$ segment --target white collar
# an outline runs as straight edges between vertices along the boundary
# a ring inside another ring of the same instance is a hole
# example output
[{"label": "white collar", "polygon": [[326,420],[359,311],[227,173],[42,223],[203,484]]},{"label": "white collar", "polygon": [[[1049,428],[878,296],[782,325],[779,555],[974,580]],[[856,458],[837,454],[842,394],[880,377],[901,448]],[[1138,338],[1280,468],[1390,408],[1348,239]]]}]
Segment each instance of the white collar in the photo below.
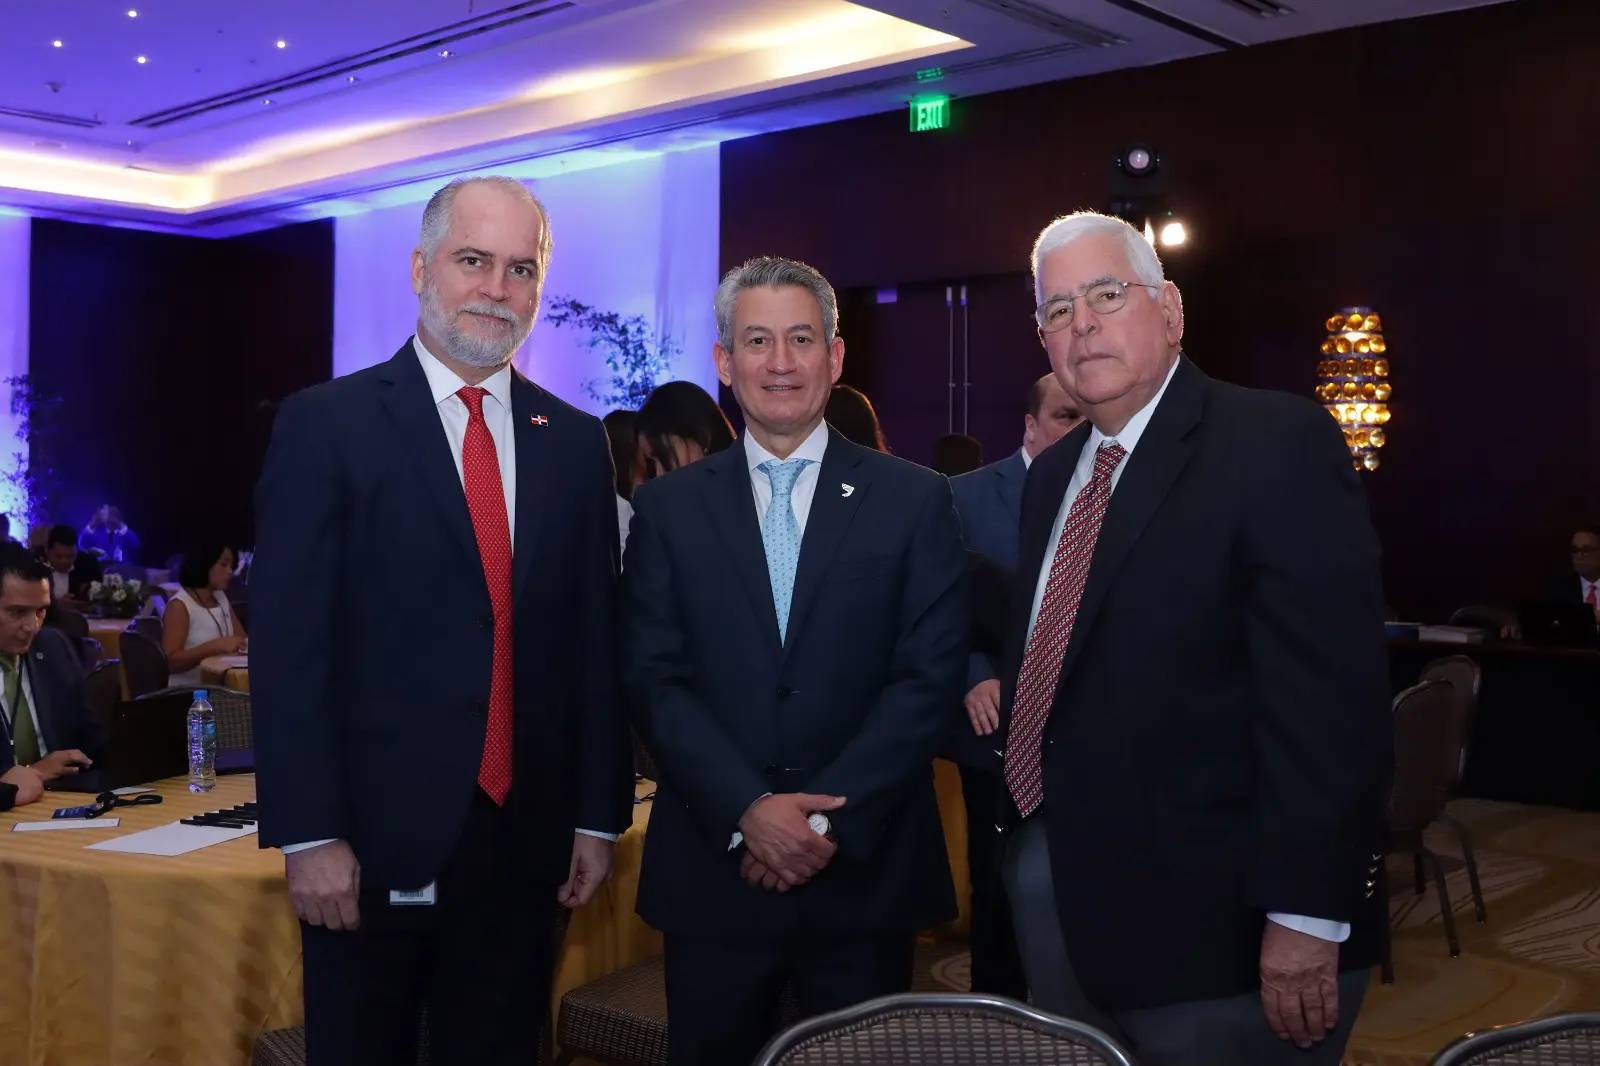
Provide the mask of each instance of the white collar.
[{"label": "white collar", "polygon": [[[819,424],[799,447],[790,455],[789,459],[802,459],[821,464],[829,441],[828,424],[824,421]],[[747,428],[743,436],[748,469],[753,473],[764,463],[778,458],[760,444]]]},{"label": "white collar", "polygon": [[[429,351],[418,336],[413,336],[413,346],[426,377],[436,406],[447,398],[455,395],[468,384]],[[478,385],[484,389],[507,410],[511,410],[511,369],[508,363]]]},{"label": "white collar", "polygon": [[1092,428],[1087,445],[1087,452],[1092,455],[1096,453],[1100,444],[1107,439],[1115,440],[1128,455],[1132,453],[1171,381],[1182,358],[1181,354],[1174,361],[1161,387],[1152,399],[1129,419],[1126,425],[1116,435],[1108,437],[1097,427]]}]

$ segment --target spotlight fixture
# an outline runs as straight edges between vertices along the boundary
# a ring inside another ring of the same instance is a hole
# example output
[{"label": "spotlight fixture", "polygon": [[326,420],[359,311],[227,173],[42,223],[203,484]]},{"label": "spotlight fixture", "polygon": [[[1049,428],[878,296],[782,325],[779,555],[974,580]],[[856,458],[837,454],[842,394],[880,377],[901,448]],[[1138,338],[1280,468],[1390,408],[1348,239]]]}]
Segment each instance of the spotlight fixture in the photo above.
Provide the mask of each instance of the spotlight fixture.
[{"label": "spotlight fixture", "polygon": [[52,41],[52,46],[55,48],[63,48],[63,41],[58,39]]},{"label": "spotlight fixture", "polygon": [[1186,229],[1182,221],[1169,221],[1162,228],[1160,235],[1160,242],[1165,247],[1173,247],[1185,244],[1187,237]]},{"label": "spotlight fixture", "polygon": [[1111,160],[1108,176],[1110,196],[1107,213],[1125,220],[1141,230],[1151,246],[1166,249],[1178,248],[1186,244],[1188,237],[1187,229],[1181,218],[1169,207],[1167,197],[1167,178],[1159,151],[1149,144],[1136,143],[1121,148]]},{"label": "spotlight fixture", "polygon": [[127,12],[127,17],[132,18],[137,18],[139,13],[136,9],[129,9]]},{"label": "spotlight fixture", "polygon": [[1379,450],[1387,443],[1387,425],[1391,418],[1388,402],[1392,394],[1389,363],[1380,317],[1365,306],[1343,309],[1326,320],[1327,337],[1322,344],[1318,375],[1322,380],[1314,393],[1342,428],[1356,471],[1375,471],[1380,465]]},{"label": "spotlight fixture", "polygon": [[285,49],[287,46],[286,40],[280,39],[276,41],[276,47],[279,49]]},{"label": "spotlight fixture", "polygon": [[147,63],[147,57],[143,55],[136,56],[136,63],[143,65]]},{"label": "spotlight fixture", "polygon": [[1144,178],[1152,175],[1160,168],[1160,158],[1154,149],[1138,143],[1124,149],[1118,154],[1117,165],[1123,172],[1132,177]]}]

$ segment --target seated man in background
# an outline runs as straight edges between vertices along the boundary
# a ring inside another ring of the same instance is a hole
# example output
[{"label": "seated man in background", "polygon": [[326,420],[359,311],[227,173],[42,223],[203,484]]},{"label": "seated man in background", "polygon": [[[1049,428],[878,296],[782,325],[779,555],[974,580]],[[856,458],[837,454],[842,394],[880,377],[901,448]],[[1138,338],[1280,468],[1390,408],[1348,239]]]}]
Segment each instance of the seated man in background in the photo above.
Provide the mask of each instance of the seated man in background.
[{"label": "seated man in background", "polygon": [[1552,585],[1545,598],[1551,603],[1586,603],[1600,621],[1600,525],[1581,525],[1572,535],[1570,546],[1571,567],[1574,572]]},{"label": "seated man in background", "polygon": [[83,532],[78,542],[84,552],[93,552],[109,562],[136,562],[142,545],[137,534],[126,525],[118,508],[107,503],[97,511]]},{"label": "seated man in background", "polygon": [[88,586],[103,579],[104,567],[90,552],[79,550],[77,532],[69,525],[57,525],[51,529],[43,556],[49,567],[49,592],[52,603],[65,603],[69,606],[80,607],[88,600]]},{"label": "seated man in background", "polygon": [[58,631],[41,628],[51,602],[49,569],[20,544],[0,541],[0,725],[6,742],[0,745],[0,811],[39,800],[47,781],[87,768],[105,749],[103,732],[86,705],[81,665],[67,638]]}]

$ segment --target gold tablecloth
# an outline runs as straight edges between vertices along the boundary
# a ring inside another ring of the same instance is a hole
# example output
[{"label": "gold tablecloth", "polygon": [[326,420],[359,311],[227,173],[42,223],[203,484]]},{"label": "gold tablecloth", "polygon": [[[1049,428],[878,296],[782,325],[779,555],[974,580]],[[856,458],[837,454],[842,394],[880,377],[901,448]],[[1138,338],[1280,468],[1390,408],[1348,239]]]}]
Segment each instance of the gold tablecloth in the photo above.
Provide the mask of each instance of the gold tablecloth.
[{"label": "gold tablecloth", "polygon": [[102,645],[106,659],[120,659],[120,638],[130,623],[129,619],[96,619],[88,619],[89,635]]},{"label": "gold tablecloth", "polygon": [[86,845],[253,799],[254,778],[224,777],[210,794],[191,795],[181,779],[159,783],[163,805],[117,809],[120,827],[15,834],[15,822],[48,820],[53,809],[87,802],[85,794],[52,793],[34,804],[0,816],[0,959],[5,960],[5,990],[0,995],[0,1063],[4,1066],[223,1066],[248,1063],[253,1039],[262,1029],[298,1024],[302,1016],[299,933],[287,900],[280,854],[260,851],[253,836],[172,858],[85,851]]},{"label": "gold tablecloth", "polygon": [[[181,778],[158,783],[163,805],[118,809],[119,828],[13,834],[14,822],[48,820],[53,808],[85,802],[83,794],[52,793],[39,803],[0,816],[0,960],[6,960],[6,991],[0,994],[0,1066],[246,1066],[255,1037],[263,1030],[304,1024],[299,929],[289,904],[280,853],[259,850],[253,836],[176,857],[146,857],[83,850],[85,845],[253,799],[254,776],[230,776],[208,795],[192,795]],[[555,972],[553,1010],[564,992],[660,951],[661,937],[633,913],[651,802],[635,805],[633,827],[619,840],[614,878],[572,919]],[[935,779],[962,912],[955,928],[967,925],[965,821],[955,766],[938,761]]]},{"label": "gold tablecloth", "polygon": [[214,656],[201,661],[198,669],[203,683],[244,692],[250,691],[248,667],[241,667],[230,665],[242,658],[238,656]]}]

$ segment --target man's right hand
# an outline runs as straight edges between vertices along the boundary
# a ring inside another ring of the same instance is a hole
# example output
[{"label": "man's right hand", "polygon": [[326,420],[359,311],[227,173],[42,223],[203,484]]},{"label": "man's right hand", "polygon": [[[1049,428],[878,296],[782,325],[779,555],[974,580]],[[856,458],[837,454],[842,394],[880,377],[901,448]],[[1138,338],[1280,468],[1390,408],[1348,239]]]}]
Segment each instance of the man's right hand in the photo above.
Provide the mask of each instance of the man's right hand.
[{"label": "man's right hand", "polygon": [[975,733],[981,736],[992,734],[998,728],[1000,719],[999,707],[1000,695],[1000,683],[996,678],[977,683],[966,695],[964,704]]},{"label": "man's right hand", "polygon": [[846,798],[811,794],[778,794],[760,798],[747,810],[738,825],[746,847],[756,860],[790,886],[803,884],[822,870],[837,851],[836,845],[811,827],[807,820],[810,813],[834,811],[845,804]]},{"label": "man's right hand", "polygon": [[16,765],[0,776],[0,781],[15,786],[17,790],[12,806],[20,806],[38,801],[43,796],[45,780],[33,767]]},{"label": "man's right hand", "polygon": [[285,855],[286,872],[295,911],[300,919],[313,926],[322,926],[334,931],[352,931],[359,927],[358,897],[360,882],[359,864],[349,844],[342,839]]},{"label": "man's right hand", "polygon": [[92,765],[92,761],[82,751],[75,749],[52,751],[30,767],[46,782],[68,775],[75,774]]}]

